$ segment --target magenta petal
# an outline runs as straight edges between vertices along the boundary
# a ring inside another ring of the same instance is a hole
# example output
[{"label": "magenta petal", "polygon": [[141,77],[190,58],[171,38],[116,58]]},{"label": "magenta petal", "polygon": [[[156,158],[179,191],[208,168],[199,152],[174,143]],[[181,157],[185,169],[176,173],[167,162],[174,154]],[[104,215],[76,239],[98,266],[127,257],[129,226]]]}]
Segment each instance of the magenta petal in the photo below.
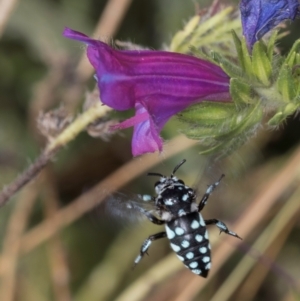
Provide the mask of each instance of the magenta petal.
[{"label": "magenta petal", "polygon": [[162,149],[162,140],[159,133],[169,118],[191,105],[205,100],[216,101],[230,101],[229,86],[229,77],[220,67],[207,61],[192,56],[164,51],[138,50],[126,51],[113,49],[108,45],[100,41],[94,40],[80,33],[67,28],[64,32],[65,36],[88,44],[87,55],[96,72],[98,85],[102,102],[112,108],[120,111],[135,108],[137,112],[135,116],[113,127],[114,129],[134,126],[134,133],[132,142],[133,156]]},{"label": "magenta petal", "polygon": [[96,41],[90,38],[84,34],[81,34],[83,33],[71,29],[67,27],[66,26],[63,32],[63,36],[64,36],[71,39],[77,40],[83,42],[87,44],[95,44],[96,42]]},{"label": "magenta petal", "polygon": [[[132,150],[133,156],[137,156],[146,153],[158,151],[162,151],[162,145],[163,147],[162,139],[160,138],[158,130],[150,115],[148,119],[135,125],[134,128],[134,132],[132,140]],[[137,104],[136,115],[143,115],[147,112],[146,108],[141,105],[142,104]]]},{"label": "magenta petal", "polygon": [[123,129],[125,129],[134,126],[139,123],[143,122],[149,119],[149,115],[147,111],[144,111],[146,112],[134,116],[122,122],[112,126],[111,127],[112,130]]}]

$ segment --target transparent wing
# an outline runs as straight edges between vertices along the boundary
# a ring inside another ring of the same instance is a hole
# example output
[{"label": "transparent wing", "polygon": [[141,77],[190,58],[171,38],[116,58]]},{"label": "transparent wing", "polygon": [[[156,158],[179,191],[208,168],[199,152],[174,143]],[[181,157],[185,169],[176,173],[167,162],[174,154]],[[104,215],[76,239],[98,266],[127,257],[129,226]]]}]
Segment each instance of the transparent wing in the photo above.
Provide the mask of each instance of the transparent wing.
[{"label": "transparent wing", "polygon": [[153,213],[155,213],[155,205],[153,201],[150,196],[140,195],[132,195],[118,192],[111,195],[105,200],[104,205],[105,214],[109,216],[113,216],[121,222],[126,221],[132,222],[144,220],[146,219],[145,215],[141,212],[146,211]]},{"label": "transparent wing", "polygon": [[[208,159],[207,162],[203,163],[201,167],[199,168],[199,172],[196,177],[191,187],[195,190],[197,198],[196,199],[196,203],[199,204],[200,202],[210,185],[214,184],[215,182],[219,180],[222,174],[224,169],[215,162],[210,162]],[[221,183],[214,189],[212,195],[210,196],[214,199],[221,198],[222,194],[222,190],[224,193],[224,188],[226,185],[226,180],[222,179]]]}]

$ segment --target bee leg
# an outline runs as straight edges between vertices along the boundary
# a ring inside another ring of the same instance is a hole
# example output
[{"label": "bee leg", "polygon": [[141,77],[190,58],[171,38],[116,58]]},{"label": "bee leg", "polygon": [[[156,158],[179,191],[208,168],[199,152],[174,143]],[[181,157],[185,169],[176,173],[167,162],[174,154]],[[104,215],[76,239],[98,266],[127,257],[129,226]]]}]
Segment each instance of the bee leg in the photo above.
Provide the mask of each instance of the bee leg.
[{"label": "bee leg", "polygon": [[159,225],[165,224],[165,221],[163,220],[158,219],[158,218],[148,211],[141,207],[136,205],[135,204],[133,208],[137,209],[138,210],[143,214],[153,223]]},{"label": "bee leg", "polygon": [[206,225],[210,225],[214,224],[215,225],[220,229],[220,233],[224,232],[225,233],[229,235],[233,236],[237,238],[242,239],[242,238],[238,236],[235,232],[229,230],[227,226],[223,222],[216,219],[211,219],[209,220],[205,220]]},{"label": "bee leg", "polygon": [[138,255],[134,261],[134,265],[133,268],[138,264],[145,254],[149,254],[147,252],[152,242],[153,241],[162,238],[166,237],[166,232],[159,232],[159,233],[152,235],[149,236],[143,243],[140,250],[140,254]]},{"label": "bee leg", "polygon": [[221,180],[221,179],[226,175],[222,174],[218,181],[213,184],[209,185],[199,204],[198,207],[198,212],[199,212],[203,209],[206,204],[209,197],[215,188],[219,185]]}]

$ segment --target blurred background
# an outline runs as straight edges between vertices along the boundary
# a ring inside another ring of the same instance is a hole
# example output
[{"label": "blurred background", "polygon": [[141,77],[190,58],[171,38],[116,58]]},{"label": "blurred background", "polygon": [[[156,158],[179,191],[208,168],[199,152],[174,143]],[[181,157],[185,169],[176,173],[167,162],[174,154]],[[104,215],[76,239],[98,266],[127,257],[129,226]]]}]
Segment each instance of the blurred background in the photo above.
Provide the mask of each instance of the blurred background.
[{"label": "blurred background", "polygon": [[[106,139],[95,139],[84,132],[61,150],[36,179],[22,190],[0,209],[0,301],[40,301],[169,300],[212,300],[216,301],[235,300],[299,300],[299,239],[300,231],[299,214],[300,202],[299,179],[300,174],[299,119],[298,114],[288,119],[285,125],[275,130],[260,129],[255,137],[234,154],[222,159],[200,156],[197,143],[177,135],[179,124],[176,118],[167,124],[161,135],[169,141],[163,153],[131,159],[131,128]],[[209,5],[211,1],[154,0],[150,1],[126,0],[88,0],[79,2],[68,0],[1,0],[0,5],[0,183],[3,188],[33,163],[48,142],[36,127],[39,114],[63,106],[75,116],[79,114],[87,91],[93,91],[95,84],[90,67],[84,60],[84,48],[80,44],[62,37],[63,28],[67,26],[71,28],[102,39],[128,41],[148,48],[166,49],[172,38],[197,11]],[[149,253],[132,272],[131,267],[144,239],[162,229],[148,222],[133,222],[106,210],[100,202],[107,187],[112,187],[126,193],[153,194],[154,178],[145,176],[150,170],[168,175],[184,157],[188,160],[177,173],[189,185],[193,185],[201,195],[209,184],[217,180],[223,172],[226,176],[203,211],[204,218],[219,218],[243,238],[242,242],[222,234],[212,227],[209,231],[212,244],[212,270],[207,280],[196,276],[187,270],[170,250],[167,240],[160,240],[151,246]],[[285,53],[299,34],[299,22],[291,25],[291,34],[277,45]],[[120,114],[117,118],[126,118]]]}]

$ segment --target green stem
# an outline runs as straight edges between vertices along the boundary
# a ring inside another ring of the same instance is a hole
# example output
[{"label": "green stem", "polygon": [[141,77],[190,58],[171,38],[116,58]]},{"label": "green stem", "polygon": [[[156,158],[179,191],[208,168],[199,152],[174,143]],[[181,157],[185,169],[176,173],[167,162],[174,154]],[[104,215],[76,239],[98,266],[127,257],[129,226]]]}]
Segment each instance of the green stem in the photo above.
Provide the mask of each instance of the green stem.
[{"label": "green stem", "polygon": [[110,107],[106,106],[99,102],[97,104],[91,107],[83,113],[60,134],[51,141],[46,148],[46,152],[49,152],[57,148],[61,147],[65,145],[72,140],[90,124],[98,119],[103,117],[107,115],[112,109]]}]

